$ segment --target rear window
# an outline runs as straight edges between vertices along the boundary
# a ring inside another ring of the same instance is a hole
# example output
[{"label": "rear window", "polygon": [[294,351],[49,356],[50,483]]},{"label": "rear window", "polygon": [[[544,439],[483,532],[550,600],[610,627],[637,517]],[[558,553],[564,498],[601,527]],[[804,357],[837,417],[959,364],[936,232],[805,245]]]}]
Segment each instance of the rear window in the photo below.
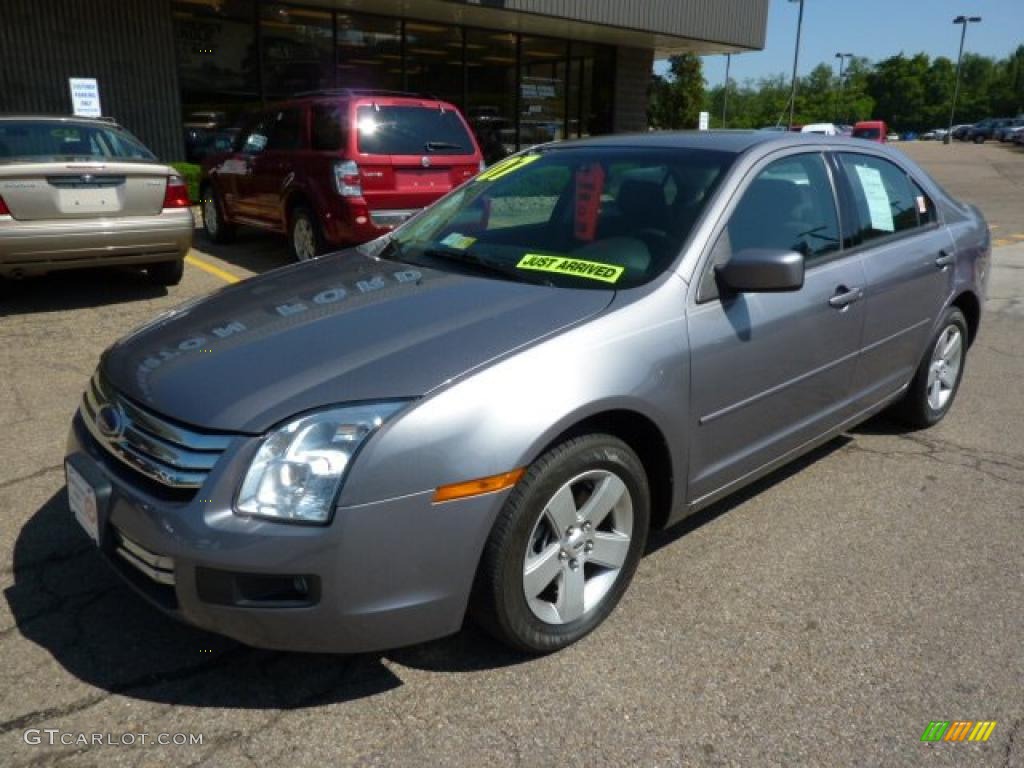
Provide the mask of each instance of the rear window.
[{"label": "rear window", "polygon": [[391,155],[472,154],[476,151],[474,143],[459,116],[454,111],[414,106],[366,106],[357,108],[358,149],[361,153]]},{"label": "rear window", "polygon": [[880,138],[881,132],[879,128],[857,128],[852,131],[852,136],[856,138],[875,139]]},{"label": "rear window", "polygon": [[156,157],[135,138],[121,129],[111,126],[44,121],[19,121],[0,121],[0,162],[101,159],[132,160],[150,162]]}]

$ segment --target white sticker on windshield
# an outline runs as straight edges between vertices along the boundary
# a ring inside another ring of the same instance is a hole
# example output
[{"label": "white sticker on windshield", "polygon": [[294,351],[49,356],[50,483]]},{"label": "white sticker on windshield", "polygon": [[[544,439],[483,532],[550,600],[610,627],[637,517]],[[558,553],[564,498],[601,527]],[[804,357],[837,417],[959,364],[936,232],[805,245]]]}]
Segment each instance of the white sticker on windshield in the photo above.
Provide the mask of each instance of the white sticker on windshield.
[{"label": "white sticker on windshield", "polygon": [[856,164],[855,169],[859,179],[866,198],[872,228],[877,231],[894,232],[895,228],[890,200],[879,171],[873,168]]},{"label": "white sticker on windshield", "polygon": [[464,250],[470,247],[476,240],[475,238],[463,235],[454,231],[440,241],[441,244],[454,249],[460,250]]}]

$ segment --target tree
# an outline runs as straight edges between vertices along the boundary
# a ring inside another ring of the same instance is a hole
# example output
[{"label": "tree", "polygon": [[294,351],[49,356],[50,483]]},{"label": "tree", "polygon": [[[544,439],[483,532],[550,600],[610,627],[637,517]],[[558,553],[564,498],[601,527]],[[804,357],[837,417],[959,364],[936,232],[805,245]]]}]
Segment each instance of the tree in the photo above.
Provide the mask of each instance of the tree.
[{"label": "tree", "polygon": [[652,127],[660,129],[673,129],[696,128],[704,98],[705,83],[702,72],[701,58],[693,54],[683,54],[669,57],[669,71],[665,76],[653,75],[648,91],[648,122]]}]

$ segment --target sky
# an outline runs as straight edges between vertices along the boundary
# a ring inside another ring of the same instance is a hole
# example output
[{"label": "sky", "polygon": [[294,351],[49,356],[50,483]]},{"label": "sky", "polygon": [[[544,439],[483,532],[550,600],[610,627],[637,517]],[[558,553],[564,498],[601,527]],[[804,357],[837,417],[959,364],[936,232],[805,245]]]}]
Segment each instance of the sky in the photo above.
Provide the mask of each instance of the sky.
[{"label": "sky", "polygon": [[[996,57],[1005,57],[1024,42],[1024,0],[805,0],[798,72],[803,76],[822,61],[837,66],[836,52],[853,53],[875,61],[902,52],[909,55],[922,51],[932,56],[943,55],[955,60],[958,51],[960,27],[951,23],[956,15],[982,16],[983,21],[968,27],[965,51]],[[788,78],[791,71],[799,4],[786,0],[770,0],[765,50],[733,55],[730,78],[741,83],[747,79],[782,73]],[[721,85],[725,72],[725,56],[704,57],[704,74],[709,87]],[[664,72],[664,64],[656,62],[655,71]]]}]

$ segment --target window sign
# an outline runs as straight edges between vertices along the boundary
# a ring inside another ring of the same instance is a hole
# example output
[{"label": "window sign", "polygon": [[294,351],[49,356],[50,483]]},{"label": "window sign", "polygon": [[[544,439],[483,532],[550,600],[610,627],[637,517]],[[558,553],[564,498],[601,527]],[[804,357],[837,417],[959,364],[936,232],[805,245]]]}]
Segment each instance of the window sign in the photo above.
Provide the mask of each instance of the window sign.
[{"label": "window sign", "polygon": [[85,117],[100,117],[102,114],[97,80],[93,78],[69,78],[73,115]]},{"label": "window sign", "polygon": [[855,165],[855,170],[859,179],[867,202],[871,225],[872,229],[885,232],[895,232],[895,225],[892,210],[888,194],[882,180],[881,174],[877,169],[861,165]]}]

